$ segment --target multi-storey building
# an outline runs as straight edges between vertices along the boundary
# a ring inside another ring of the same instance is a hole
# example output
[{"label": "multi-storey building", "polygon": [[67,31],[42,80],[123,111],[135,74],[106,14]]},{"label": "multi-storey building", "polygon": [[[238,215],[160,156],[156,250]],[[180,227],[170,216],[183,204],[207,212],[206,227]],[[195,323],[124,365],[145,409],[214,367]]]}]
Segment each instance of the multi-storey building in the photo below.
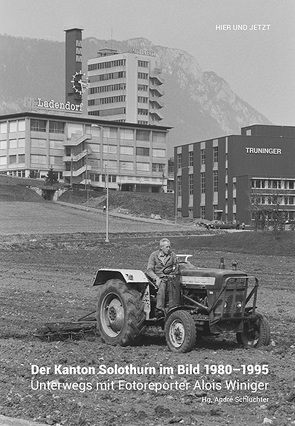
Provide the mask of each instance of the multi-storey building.
[{"label": "multi-storey building", "polygon": [[[108,179],[110,189],[153,192],[167,191],[167,141],[168,127],[127,123],[122,123],[99,120],[95,117],[84,116],[77,114],[55,113],[48,112],[25,112],[0,116],[0,172],[19,177],[46,177],[51,167],[56,174],[59,180],[69,184],[90,184],[94,186],[104,188]],[[50,108],[56,108],[65,106],[51,101],[45,104]]]},{"label": "multi-storey building", "polygon": [[282,212],[286,220],[295,220],[295,169],[294,165],[295,151],[295,127],[287,126],[276,126],[255,125],[241,128],[241,135],[232,135],[175,147],[176,212],[184,217],[201,218],[211,220],[236,221],[248,223],[255,218],[252,216],[262,211],[270,220],[275,208]]},{"label": "multi-storey building", "polygon": [[162,85],[161,71],[157,65],[157,58],[151,54],[139,51],[120,53],[114,50],[108,49],[104,49],[98,52],[98,57],[88,60],[88,94],[87,98],[88,106],[88,114],[98,116],[103,119],[108,120],[132,123],[158,125],[163,118],[160,111],[163,105],[160,99],[163,94]]}]

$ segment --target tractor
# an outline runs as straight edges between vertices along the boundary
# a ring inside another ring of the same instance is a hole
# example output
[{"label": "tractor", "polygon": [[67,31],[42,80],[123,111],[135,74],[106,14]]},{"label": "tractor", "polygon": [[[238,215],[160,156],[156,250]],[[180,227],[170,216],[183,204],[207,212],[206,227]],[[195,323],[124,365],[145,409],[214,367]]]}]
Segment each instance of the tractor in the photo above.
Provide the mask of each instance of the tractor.
[{"label": "tractor", "polygon": [[98,287],[98,299],[96,315],[97,327],[104,342],[111,345],[125,346],[135,344],[137,340],[146,326],[161,326],[164,330],[167,344],[170,350],[174,352],[182,353],[191,351],[196,343],[196,339],[202,336],[215,336],[226,331],[236,333],[237,342],[243,346],[257,348],[270,343],[270,327],[266,317],[256,311],[256,306],[258,287],[258,279],[237,269],[234,263],[232,269],[225,269],[223,263],[217,268],[203,268],[195,267],[189,260],[192,255],[177,255],[179,265],[163,269],[167,282],[167,300],[165,312],[162,318],[158,318],[156,314],[156,296],[157,288],[143,271],[130,269],[99,269],[93,285]]}]

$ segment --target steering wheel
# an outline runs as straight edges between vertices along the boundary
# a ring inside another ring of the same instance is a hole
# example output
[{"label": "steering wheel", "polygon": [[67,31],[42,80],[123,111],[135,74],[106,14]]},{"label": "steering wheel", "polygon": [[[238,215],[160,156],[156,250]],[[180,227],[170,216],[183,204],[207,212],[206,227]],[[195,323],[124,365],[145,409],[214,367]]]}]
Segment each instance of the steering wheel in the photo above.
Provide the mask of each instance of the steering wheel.
[{"label": "steering wheel", "polygon": [[176,270],[176,264],[171,264],[167,265],[166,267],[164,267],[162,272],[166,275],[169,275],[175,272]]}]

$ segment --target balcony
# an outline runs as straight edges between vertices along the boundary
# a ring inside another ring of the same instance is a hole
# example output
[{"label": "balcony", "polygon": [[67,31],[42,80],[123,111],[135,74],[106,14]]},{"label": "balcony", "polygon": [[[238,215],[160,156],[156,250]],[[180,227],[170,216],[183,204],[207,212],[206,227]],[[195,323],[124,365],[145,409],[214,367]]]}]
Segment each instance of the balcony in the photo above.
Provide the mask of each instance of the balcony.
[{"label": "balcony", "polygon": [[159,100],[159,97],[155,96],[150,96],[150,101],[151,103],[155,103],[159,105],[160,108],[163,108],[164,104],[164,103]]},{"label": "balcony", "polygon": [[159,68],[153,68],[155,69],[151,71],[150,76],[151,79],[157,79],[161,85],[162,83],[163,85],[164,81],[163,78],[160,76],[162,72],[163,71]]},{"label": "balcony", "polygon": [[158,96],[163,96],[164,94],[164,90],[162,89],[161,88],[159,85],[152,83],[150,85],[150,91],[155,91],[160,95]]},{"label": "balcony", "polygon": [[159,110],[154,108],[150,108],[149,113],[150,115],[158,117],[157,118],[157,120],[162,120],[163,118],[164,117],[160,114]]}]

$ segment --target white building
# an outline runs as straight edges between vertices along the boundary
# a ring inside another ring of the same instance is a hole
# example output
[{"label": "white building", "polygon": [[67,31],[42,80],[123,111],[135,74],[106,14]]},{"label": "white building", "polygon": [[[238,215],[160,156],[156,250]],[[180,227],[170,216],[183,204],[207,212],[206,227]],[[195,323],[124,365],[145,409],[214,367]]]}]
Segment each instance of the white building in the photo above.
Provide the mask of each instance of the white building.
[{"label": "white building", "polygon": [[89,85],[87,101],[88,101],[88,114],[98,116],[102,119],[116,121],[143,124],[158,125],[163,118],[160,111],[163,105],[160,99],[163,94],[162,86],[163,81],[160,75],[162,71],[158,68],[156,57],[150,52],[135,51],[123,53],[117,53],[117,51],[109,49],[104,49],[98,52],[98,57],[88,60],[88,79]]},{"label": "white building", "polygon": [[169,128],[162,126],[145,125],[124,122],[120,123],[116,122],[99,120],[95,117],[86,116],[78,113],[74,114],[58,111],[65,105],[52,101],[41,102],[48,107],[42,112],[24,112],[0,116],[0,172],[19,177],[34,177],[43,178],[47,176],[48,171],[52,168],[59,180],[69,184],[90,184],[95,187],[105,188],[106,177],[108,179],[110,189],[146,192],[167,192],[167,136]]}]

